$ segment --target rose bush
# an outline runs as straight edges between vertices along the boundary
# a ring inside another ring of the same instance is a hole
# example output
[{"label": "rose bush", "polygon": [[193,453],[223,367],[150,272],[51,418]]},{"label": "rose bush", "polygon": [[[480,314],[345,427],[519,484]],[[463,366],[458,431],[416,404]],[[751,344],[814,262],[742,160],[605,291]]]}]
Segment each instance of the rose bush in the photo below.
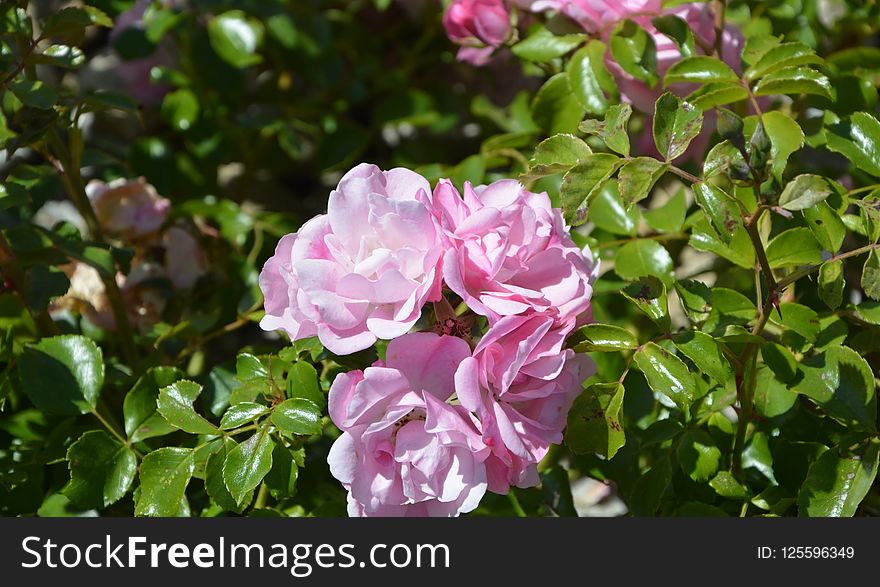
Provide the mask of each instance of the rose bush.
[{"label": "rose bush", "polygon": [[194,2],[111,0],[10,2],[0,10],[0,516],[868,516],[880,514],[878,382],[880,319],[880,9],[874,1],[477,0]]}]

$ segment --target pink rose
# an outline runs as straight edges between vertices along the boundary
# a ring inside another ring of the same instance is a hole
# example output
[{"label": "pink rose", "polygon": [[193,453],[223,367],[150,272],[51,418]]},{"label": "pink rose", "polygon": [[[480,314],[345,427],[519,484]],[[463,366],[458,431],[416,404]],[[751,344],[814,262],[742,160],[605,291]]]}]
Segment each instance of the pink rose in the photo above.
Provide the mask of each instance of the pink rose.
[{"label": "pink rose", "polygon": [[297,233],[283,237],[262,270],[259,281],[265,298],[266,315],[260,323],[265,330],[284,329],[294,340],[317,335],[326,348],[337,354],[348,354],[370,347],[378,338],[392,339],[403,335],[415,324],[425,303],[440,299],[442,248],[428,209],[430,186],[423,177],[404,168],[385,172],[373,165],[361,164],[346,174],[329,197],[328,213],[307,221]]},{"label": "pink rose", "polygon": [[535,312],[546,312],[560,322],[572,322],[589,309],[592,292],[591,279],[596,267],[572,241],[566,230],[560,211],[553,208],[546,193],[535,194],[527,191],[516,180],[504,180],[475,188],[466,182],[463,200],[451,182],[442,179],[433,193],[434,214],[446,244],[443,273],[447,285],[475,312],[488,317],[491,324],[506,316]]},{"label": "pink rose", "polygon": [[489,329],[474,351],[473,357],[463,360],[455,376],[457,397],[463,406],[478,416],[484,443],[490,447],[491,453],[486,463],[490,491],[505,494],[510,486],[529,487],[538,484],[537,463],[546,455],[550,445],[561,443],[568,412],[573,402],[582,391],[581,383],[596,370],[590,358],[563,347],[570,329],[556,328],[552,317],[540,314],[527,316],[511,316],[503,318]]},{"label": "pink rose", "polygon": [[457,55],[457,60],[468,62],[476,66],[481,66],[487,63],[495,49],[501,46],[511,34],[511,16],[503,0],[455,0],[449,7],[443,17],[443,23],[450,40],[462,46]]},{"label": "pink rose", "polygon": [[454,389],[454,373],[459,364],[470,355],[470,347],[460,338],[415,332],[393,340],[388,346],[386,364],[337,375],[328,397],[330,417],[344,433],[334,442],[328,457],[331,472],[349,492],[349,516],[455,516],[475,509],[488,487],[484,462],[488,452],[471,417],[463,407],[446,404]]},{"label": "pink rose", "polygon": [[108,183],[98,180],[91,180],[86,187],[86,191],[96,215],[98,222],[103,230],[112,235],[133,239],[141,238],[157,231],[165,221],[170,209],[170,201],[160,196],[152,185],[142,177],[135,180],[119,178]]},{"label": "pink rose", "polygon": [[507,39],[510,33],[510,15],[503,0],[455,0],[449,7],[443,17],[443,23],[448,35],[454,42],[464,45],[471,45],[478,43],[492,47],[498,47]]}]

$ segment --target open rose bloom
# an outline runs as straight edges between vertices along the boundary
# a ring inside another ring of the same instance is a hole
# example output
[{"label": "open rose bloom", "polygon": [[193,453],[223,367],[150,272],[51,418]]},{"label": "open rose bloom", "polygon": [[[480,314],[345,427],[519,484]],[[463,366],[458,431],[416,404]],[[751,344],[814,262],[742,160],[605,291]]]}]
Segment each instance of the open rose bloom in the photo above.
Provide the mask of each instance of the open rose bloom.
[{"label": "open rose bloom", "polygon": [[[576,247],[558,209],[553,208],[546,193],[531,193],[515,180],[503,180],[484,187],[466,184],[461,195],[449,180],[440,180],[432,191],[427,180],[405,168],[385,171],[363,163],[345,175],[329,196],[328,213],[307,221],[297,233],[283,237],[259,277],[267,311],[260,325],[267,330],[283,330],[293,341],[316,336],[329,351],[342,355],[366,349],[381,339],[389,340],[384,359],[366,368],[336,375],[329,394],[329,414],[341,432],[328,457],[331,471],[348,492],[348,511],[351,516],[453,516],[475,510],[486,491],[504,494],[512,487],[533,487],[540,482],[536,467],[552,445],[561,442],[568,411],[594,369],[590,359],[565,347],[568,335],[591,319],[592,285],[598,269],[589,251]],[[482,315],[489,324],[481,333],[447,326],[447,322],[473,324]]]},{"label": "open rose bloom", "polygon": [[284,237],[261,273],[260,284],[265,297],[266,316],[260,324],[267,329],[284,329],[294,339],[318,336],[325,347],[337,354],[347,354],[368,348],[380,338],[390,340],[407,332],[417,321],[426,302],[440,299],[442,248],[428,208],[430,187],[427,180],[409,170],[399,169],[384,172],[372,165],[363,164],[348,172],[330,195],[327,214],[308,220],[297,233]]}]

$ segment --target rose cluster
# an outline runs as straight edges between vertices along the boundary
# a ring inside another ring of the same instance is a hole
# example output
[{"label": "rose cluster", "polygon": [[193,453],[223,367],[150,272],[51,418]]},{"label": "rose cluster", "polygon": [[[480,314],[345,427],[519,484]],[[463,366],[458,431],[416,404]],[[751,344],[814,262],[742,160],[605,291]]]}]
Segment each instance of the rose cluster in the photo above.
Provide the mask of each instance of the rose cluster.
[{"label": "rose cluster", "polygon": [[[328,212],[306,222],[297,233],[284,236],[259,275],[267,312],[260,325],[267,330],[283,329],[293,340],[316,336],[332,353],[347,354],[366,349],[380,339],[389,340],[385,358],[364,369],[337,375],[329,392],[329,413],[341,433],[328,456],[331,472],[347,488],[351,516],[449,516],[474,510],[487,490],[504,494],[513,486],[528,487],[538,484],[537,465],[552,444],[561,442],[568,410],[594,368],[589,359],[564,347],[570,332],[591,319],[592,284],[598,271],[590,252],[577,247],[567,232],[560,211],[553,208],[546,193],[531,193],[515,180],[503,180],[477,188],[465,183],[463,195],[446,179],[432,190],[426,178],[404,168],[385,171],[364,163],[347,173],[329,196]],[[484,317],[488,328],[476,342],[470,327],[476,315]],[[423,332],[411,332],[422,319],[431,302],[434,322]]]}]

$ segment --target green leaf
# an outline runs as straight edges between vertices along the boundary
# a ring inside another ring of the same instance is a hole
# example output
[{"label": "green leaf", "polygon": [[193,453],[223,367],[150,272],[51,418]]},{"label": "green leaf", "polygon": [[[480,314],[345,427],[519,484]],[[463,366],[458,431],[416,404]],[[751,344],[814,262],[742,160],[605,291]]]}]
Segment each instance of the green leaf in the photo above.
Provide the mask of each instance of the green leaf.
[{"label": "green leaf", "polygon": [[681,83],[739,82],[739,77],[727,64],[713,57],[699,55],[686,58],[673,64],[667,71],[664,78],[664,86],[667,87],[672,84]]},{"label": "green leaf", "polygon": [[769,512],[772,516],[778,516],[785,515],[788,510],[795,502],[795,498],[789,497],[787,492],[781,487],[777,485],[772,485],[751,499],[751,503],[757,507]]},{"label": "green leaf", "polygon": [[226,462],[228,451],[237,446],[233,440],[226,440],[227,447],[210,454],[207,461],[205,476],[205,488],[210,498],[218,505],[226,511],[230,511],[241,514],[253,499],[253,490],[246,492],[239,505],[228,489],[223,476],[223,469]]},{"label": "green leaf", "polygon": [[773,484],[776,484],[772,453],[770,451],[767,433],[755,432],[743,452],[742,463],[743,469],[753,468]]},{"label": "green leaf", "polygon": [[548,79],[536,94],[531,106],[532,117],[535,123],[549,135],[561,133],[574,133],[578,127],[578,123],[584,118],[585,110],[573,94],[567,73],[559,73]]},{"label": "green leaf", "polygon": [[754,303],[740,292],[721,287],[712,289],[712,308],[702,330],[713,333],[716,337],[724,339],[717,334],[723,332],[728,326],[737,325],[745,325],[755,317],[756,311]]},{"label": "green leaf", "polygon": [[861,277],[861,285],[864,292],[868,297],[876,300],[880,300],[880,251],[876,248],[871,250],[864,265]]},{"label": "green leaf", "polygon": [[[27,189],[20,185],[9,182],[4,184],[0,182],[0,210],[6,210],[12,208],[23,206],[29,203],[30,199]],[[4,117],[0,116],[0,125],[5,120]],[[2,146],[2,139],[0,139],[0,146]],[[9,138],[15,135],[11,133]]]},{"label": "green leaf", "polygon": [[667,250],[655,240],[649,239],[637,239],[627,243],[620,248],[615,257],[615,270],[623,279],[634,280],[646,276],[654,276],[665,282],[670,280],[673,268],[673,261]]},{"label": "green leaf", "polygon": [[569,413],[565,436],[565,443],[577,454],[596,453],[610,460],[626,442],[622,421],[622,409],[625,390],[623,385],[618,383],[592,385],[575,401]]},{"label": "green leaf", "polygon": [[701,182],[694,185],[694,195],[697,203],[709,219],[719,238],[726,244],[730,243],[737,229],[743,225],[742,213],[734,200],[719,188],[711,184]]},{"label": "green leaf", "polygon": [[671,483],[672,475],[671,466],[669,458],[664,458],[658,462],[655,462],[647,472],[640,475],[636,481],[635,486],[629,501],[629,505],[633,515],[641,517],[654,515],[660,506],[663,497]]},{"label": "green leaf", "polygon": [[586,35],[578,34],[556,35],[542,27],[523,40],[514,45],[510,50],[518,57],[528,61],[545,62],[564,55],[568,53],[583,43]]},{"label": "green leaf", "polygon": [[84,111],[90,111],[94,110],[101,111],[114,109],[129,112],[133,112],[137,110],[137,103],[129,97],[124,94],[101,90],[97,90],[85,93],[83,99]]},{"label": "green leaf", "polygon": [[754,89],[755,96],[786,94],[809,94],[818,95],[831,100],[833,99],[833,90],[830,82],[826,76],[808,67],[795,66],[783,68],[764,77],[758,82]]},{"label": "green leaf", "polygon": [[53,107],[58,98],[58,93],[56,89],[38,80],[21,79],[13,82],[9,85],[10,91],[25,105],[40,109],[49,109]]},{"label": "green leaf", "polygon": [[800,227],[786,230],[770,241],[766,248],[767,258],[771,267],[776,268],[787,266],[817,264],[822,263],[822,250],[809,228]]},{"label": "green leaf", "polygon": [[748,177],[750,172],[749,168],[741,152],[730,141],[725,140],[712,148],[707,155],[703,167],[703,176],[706,179],[719,174],[727,174],[733,179],[744,179]]},{"label": "green leaf", "polygon": [[640,213],[638,207],[633,207],[627,210],[622,203],[618,189],[618,183],[616,179],[610,178],[594,197],[589,207],[589,220],[599,228],[614,234],[633,236],[637,233],[640,222]]},{"label": "green leaf", "polygon": [[856,427],[875,433],[877,415],[874,377],[871,367],[858,353],[847,347],[829,347],[822,353],[805,359],[800,366],[803,376],[793,390],[808,397],[820,405],[827,414],[848,426]]},{"label": "green leaf", "polygon": [[833,192],[829,183],[824,177],[811,174],[803,174],[797,176],[786,185],[779,199],[779,205],[786,210],[804,210],[824,201]]},{"label": "green leaf", "polygon": [[590,324],[579,330],[579,334],[583,336],[585,341],[579,343],[576,348],[577,352],[630,350],[635,349],[639,346],[637,338],[631,333],[625,329],[618,326],[603,324]]},{"label": "green leaf", "polygon": [[529,164],[529,170],[521,180],[526,181],[565,171],[582,161],[592,153],[590,147],[582,140],[572,134],[557,134],[539,143]]},{"label": "green leaf", "polygon": [[161,112],[162,118],[176,130],[181,132],[190,129],[196,122],[199,116],[200,108],[198,99],[192,91],[186,88],[182,88],[166,94],[162,102]]},{"label": "green leaf", "polygon": [[65,273],[57,268],[44,265],[36,265],[27,269],[25,273],[25,281],[22,293],[25,302],[30,309],[35,312],[40,312],[46,309],[51,300],[67,293],[70,288],[70,282]]},{"label": "green leaf", "polygon": [[133,451],[102,430],[95,430],[84,433],[66,452],[71,479],[61,492],[82,509],[102,509],[118,501],[129,491],[137,470],[136,456]]},{"label": "green leaf", "polygon": [[797,333],[810,342],[814,342],[819,330],[819,318],[817,313],[809,307],[799,304],[786,302],[779,305],[779,310],[782,315],[781,320],[777,315],[770,318],[773,323],[783,328],[791,330]]},{"label": "green leaf", "polygon": [[580,49],[573,55],[566,68],[569,84],[574,96],[587,113],[597,115],[602,114],[608,109],[610,102],[609,97],[616,97],[617,93],[616,86],[613,78],[606,68],[604,58],[606,50],[605,44],[598,40],[591,40],[586,46]]},{"label": "green leaf", "polygon": [[646,222],[650,227],[659,232],[670,232],[672,233],[680,231],[686,217],[687,205],[684,189],[679,189],[669,200],[655,208],[644,212],[643,216]]},{"label": "green leaf", "polygon": [[717,342],[709,335],[699,331],[687,331],[675,335],[672,340],[679,351],[693,361],[700,371],[707,374],[720,384],[723,385],[734,378],[733,370]]},{"label": "green leaf", "polygon": [[141,376],[125,397],[123,407],[124,422],[126,434],[133,442],[139,442],[146,439],[167,434],[176,430],[157,411],[157,401],[160,389],[168,386],[183,378],[183,373],[174,367],[155,367],[147,370],[145,374]]},{"label": "green leaf", "polygon": [[840,454],[839,449],[831,449],[823,453],[810,469],[798,497],[799,515],[813,517],[852,517],[871,487],[877,474],[880,444],[872,442],[864,450],[851,454]]},{"label": "green leaf", "polygon": [[608,148],[626,157],[630,155],[630,143],[628,133],[628,125],[632,112],[632,107],[628,104],[612,105],[605,114],[604,125],[599,135],[606,144]]},{"label": "green leaf", "polygon": [[748,67],[756,63],[771,49],[781,43],[781,39],[772,35],[764,34],[758,34],[749,37],[746,41],[742,56],[743,66]]},{"label": "green leaf", "polygon": [[84,414],[94,410],[104,382],[104,364],[101,350],[91,339],[78,335],[63,335],[43,339],[35,343],[27,344],[19,358],[19,371],[23,391],[38,409],[49,413],[71,415]]},{"label": "green leaf", "polygon": [[671,328],[668,307],[668,302],[666,288],[663,282],[656,278],[649,276],[629,285],[622,290],[621,294],[636,305],[639,310],[650,318],[663,330],[668,332]]},{"label": "green leaf", "polygon": [[322,431],[321,412],[317,405],[307,399],[295,398],[286,400],[275,407],[271,416],[272,423],[280,430],[288,434],[299,435],[309,435],[318,434]]},{"label": "green leaf", "polygon": [[297,464],[290,450],[279,443],[276,443],[273,452],[273,458],[272,467],[266,476],[264,481],[269,490],[270,494],[277,500],[286,499],[295,495],[299,469]]},{"label": "green leaf", "polygon": [[224,414],[221,420],[220,428],[224,430],[230,430],[251,422],[263,415],[269,413],[270,408],[261,404],[250,402],[242,402],[231,406]]},{"label": "green leaf", "polygon": [[721,452],[710,435],[702,430],[692,430],[683,434],[678,446],[676,453],[679,465],[684,473],[696,482],[707,482],[715,476],[718,471],[721,458]]},{"label": "green leaf", "polygon": [[669,398],[685,412],[696,397],[696,387],[692,376],[683,362],[677,357],[653,342],[649,342],[634,354],[634,360],[639,369],[643,372],[650,388],[654,391],[663,394]]},{"label": "green leaf", "polygon": [[773,173],[777,178],[781,179],[790,156],[804,146],[804,132],[794,119],[777,110],[765,112],[761,119],[761,123],[764,129],[764,133],[770,138],[770,157],[773,161],[772,165]]},{"label": "green leaf", "polygon": [[529,164],[535,166],[554,167],[558,166],[560,170],[569,168],[575,165],[592,153],[590,147],[581,139],[571,134],[557,134],[539,143]]},{"label": "green leaf", "polygon": [[646,82],[648,86],[653,86],[658,82],[657,67],[657,51],[655,43],[650,34],[632,20],[624,20],[613,31],[610,38],[610,48],[614,61],[627,73],[637,79]]},{"label": "green leaf", "polygon": [[573,226],[577,226],[586,222],[590,202],[617,169],[621,160],[615,155],[607,153],[595,153],[586,157],[584,161],[573,167],[565,174],[560,190],[562,205],[566,222]]},{"label": "green leaf", "polygon": [[638,157],[629,161],[621,167],[618,178],[618,186],[620,194],[625,206],[628,208],[647,197],[654,185],[666,171],[667,166],[653,158],[647,157]]},{"label": "green leaf", "polygon": [[574,506],[568,472],[562,466],[554,466],[540,473],[540,491],[542,499],[541,508],[542,515],[549,515],[555,517],[576,517],[577,513]]},{"label": "green leaf", "polygon": [[182,502],[185,498],[185,492],[194,471],[194,461],[192,449],[173,447],[165,447],[153,451],[146,455],[141,463],[139,476],[140,485],[135,494],[135,516],[174,517],[180,514]]},{"label": "green leaf", "polygon": [[840,306],[843,300],[843,293],[845,285],[845,281],[843,273],[843,260],[824,262],[820,268],[818,282],[818,295],[822,300],[830,309],[835,310]]},{"label": "green leaf", "polygon": [[81,49],[72,46],[60,44],[56,44],[46,48],[42,53],[33,55],[32,62],[40,64],[44,64],[71,69],[80,68],[85,62],[85,57]]},{"label": "green leaf", "polygon": [[68,39],[72,42],[79,42],[82,38],[85,28],[92,25],[113,28],[113,22],[105,13],[98,9],[90,6],[70,7],[64,8],[53,14],[47,20],[42,31],[42,38],[58,37]]},{"label": "green leaf", "polygon": [[797,394],[777,378],[773,370],[764,365],[759,365],[756,376],[755,393],[753,401],[755,408],[763,418],[773,418],[785,414],[793,408],[797,402]]},{"label": "green leaf", "polygon": [[708,286],[701,282],[693,280],[685,279],[676,281],[674,285],[680,301],[682,308],[692,323],[701,323],[707,319],[711,310],[712,302],[712,292]]},{"label": "green leaf", "polygon": [[193,403],[201,392],[202,386],[194,382],[183,380],[174,383],[160,390],[157,402],[158,411],[170,425],[192,434],[220,434],[216,427],[194,411]]},{"label": "green leaf", "polygon": [[880,303],[874,302],[866,301],[853,308],[856,315],[859,319],[869,324],[880,325]]},{"label": "green leaf", "polygon": [[723,82],[716,83],[707,83],[691,93],[684,99],[689,103],[693,105],[704,112],[709,109],[744,100],[748,98],[748,91],[742,86],[737,83]]},{"label": "green leaf", "polygon": [[246,441],[239,444],[228,452],[223,468],[223,479],[231,495],[237,504],[242,504],[247,496],[259,485],[272,466],[272,455],[274,443],[268,432],[268,428],[264,427]]},{"label": "green leaf", "polygon": [[236,376],[240,381],[244,382],[268,379],[269,375],[267,368],[257,357],[248,353],[240,353],[236,359]]},{"label": "green leaf", "polygon": [[216,53],[226,62],[236,68],[244,68],[261,62],[262,58],[257,52],[263,38],[264,30],[261,22],[248,16],[240,10],[231,10],[215,16],[209,21],[207,29],[210,43]]},{"label": "green leaf", "polygon": [[799,42],[781,43],[771,48],[752,66],[746,70],[745,75],[746,80],[754,80],[788,67],[816,64],[820,64],[824,61],[810,48]]},{"label": "green leaf", "polygon": [[702,127],[703,117],[702,112],[694,106],[683,101],[672,93],[667,92],[660,97],[656,103],[653,125],[653,133],[655,144],[659,152],[664,156],[667,161],[671,161],[683,155],[694,138],[699,134]]},{"label": "green leaf", "polygon": [[767,367],[772,371],[774,375],[779,381],[787,383],[793,380],[797,375],[798,364],[792,352],[786,347],[782,345],[768,341],[762,344],[760,349],[761,355]]},{"label": "green leaf", "polygon": [[322,409],[327,405],[327,398],[321,390],[321,386],[318,382],[318,373],[311,364],[302,361],[294,364],[287,376],[287,397],[292,398],[299,398],[306,399]]},{"label": "green leaf", "polygon": [[708,483],[721,497],[737,500],[745,500],[748,496],[746,489],[740,484],[730,472],[726,471],[719,471],[715,477]]},{"label": "green leaf", "polygon": [[684,20],[674,15],[667,15],[653,18],[652,23],[658,31],[670,38],[675,44],[684,59],[690,57],[695,53],[695,41],[694,36],[689,24]]},{"label": "green leaf", "polygon": [[832,252],[837,252],[842,245],[848,231],[839,214],[833,210],[827,202],[822,202],[814,206],[801,211],[808,226],[823,249]]},{"label": "green leaf", "polygon": [[876,118],[865,112],[856,112],[848,119],[827,127],[825,133],[825,138],[829,149],[843,155],[854,165],[863,171],[876,177],[880,177],[880,123]]}]

